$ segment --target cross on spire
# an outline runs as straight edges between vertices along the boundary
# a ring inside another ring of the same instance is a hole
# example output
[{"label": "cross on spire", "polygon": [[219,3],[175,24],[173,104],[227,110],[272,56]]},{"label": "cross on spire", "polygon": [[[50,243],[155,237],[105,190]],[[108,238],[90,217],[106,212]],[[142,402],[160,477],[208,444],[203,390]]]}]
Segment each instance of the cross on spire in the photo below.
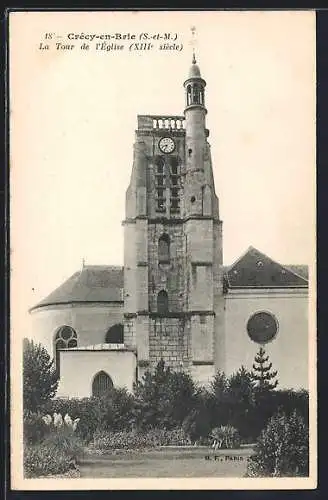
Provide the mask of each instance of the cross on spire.
[{"label": "cross on spire", "polygon": [[193,64],[196,64],[195,50],[196,42],[196,28],[197,27],[193,26],[191,28],[191,34],[192,36],[190,42],[191,47],[192,45],[192,50],[193,54],[192,61]]}]

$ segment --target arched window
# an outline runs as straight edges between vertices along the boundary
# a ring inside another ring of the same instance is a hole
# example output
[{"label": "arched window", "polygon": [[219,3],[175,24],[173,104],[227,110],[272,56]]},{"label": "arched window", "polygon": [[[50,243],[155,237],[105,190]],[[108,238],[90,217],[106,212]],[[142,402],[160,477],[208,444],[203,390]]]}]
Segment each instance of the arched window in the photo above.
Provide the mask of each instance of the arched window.
[{"label": "arched window", "polygon": [[113,383],[111,378],[106,372],[102,371],[99,371],[95,376],[92,383],[92,396],[95,397],[100,397],[113,388]]},{"label": "arched window", "polygon": [[160,264],[163,263],[161,264],[169,263],[170,261],[170,239],[168,235],[167,234],[163,234],[159,239],[158,244],[158,259]]},{"label": "arched window", "polygon": [[167,313],[169,311],[168,302],[168,295],[166,291],[165,290],[161,290],[158,294],[157,299],[157,312],[163,314]]},{"label": "arched window", "polygon": [[124,342],[124,328],[122,324],[116,324],[111,327],[108,330],[106,334],[105,341],[107,343],[114,343],[123,344]]},{"label": "arched window", "polygon": [[60,356],[59,351],[60,349],[71,348],[77,347],[77,335],[75,331],[72,327],[66,325],[59,328],[56,333],[55,338],[55,361],[57,370],[59,371],[59,362]]},{"label": "arched window", "polygon": [[187,88],[187,105],[188,107],[191,103],[191,85],[188,85]]},{"label": "arched window", "polygon": [[198,104],[199,102],[199,89],[197,84],[194,84],[192,90],[192,103],[194,104]]}]

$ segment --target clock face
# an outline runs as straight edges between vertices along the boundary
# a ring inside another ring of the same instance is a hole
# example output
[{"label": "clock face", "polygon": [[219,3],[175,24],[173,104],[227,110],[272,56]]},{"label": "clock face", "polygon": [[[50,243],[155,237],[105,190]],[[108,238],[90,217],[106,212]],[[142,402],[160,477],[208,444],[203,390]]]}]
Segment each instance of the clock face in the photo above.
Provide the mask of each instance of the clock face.
[{"label": "clock face", "polygon": [[162,152],[167,153],[171,153],[175,148],[175,144],[173,140],[169,137],[164,137],[160,139],[159,143],[159,147]]}]

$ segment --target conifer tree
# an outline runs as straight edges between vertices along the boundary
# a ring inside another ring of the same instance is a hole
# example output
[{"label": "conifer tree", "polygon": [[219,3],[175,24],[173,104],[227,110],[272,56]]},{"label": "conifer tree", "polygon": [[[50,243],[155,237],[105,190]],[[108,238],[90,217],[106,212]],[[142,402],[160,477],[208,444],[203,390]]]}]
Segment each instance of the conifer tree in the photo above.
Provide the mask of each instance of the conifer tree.
[{"label": "conifer tree", "polygon": [[255,356],[253,365],[253,369],[251,373],[252,378],[256,384],[256,388],[262,390],[272,390],[276,388],[278,384],[278,379],[274,380],[277,375],[277,371],[272,370],[272,362],[269,362],[269,356],[266,356],[265,349],[261,346],[258,352]]}]

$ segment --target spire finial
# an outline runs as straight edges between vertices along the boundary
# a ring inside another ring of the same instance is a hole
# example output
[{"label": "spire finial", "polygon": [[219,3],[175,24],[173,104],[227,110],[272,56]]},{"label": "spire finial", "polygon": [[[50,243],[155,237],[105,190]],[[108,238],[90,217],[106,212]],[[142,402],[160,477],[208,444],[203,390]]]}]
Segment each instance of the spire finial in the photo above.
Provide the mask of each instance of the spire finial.
[{"label": "spire finial", "polygon": [[190,43],[192,47],[193,56],[192,59],[192,64],[196,64],[195,50],[196,40],[196,27],[194,26],[191,27],[191,31],[192,37]]}]

